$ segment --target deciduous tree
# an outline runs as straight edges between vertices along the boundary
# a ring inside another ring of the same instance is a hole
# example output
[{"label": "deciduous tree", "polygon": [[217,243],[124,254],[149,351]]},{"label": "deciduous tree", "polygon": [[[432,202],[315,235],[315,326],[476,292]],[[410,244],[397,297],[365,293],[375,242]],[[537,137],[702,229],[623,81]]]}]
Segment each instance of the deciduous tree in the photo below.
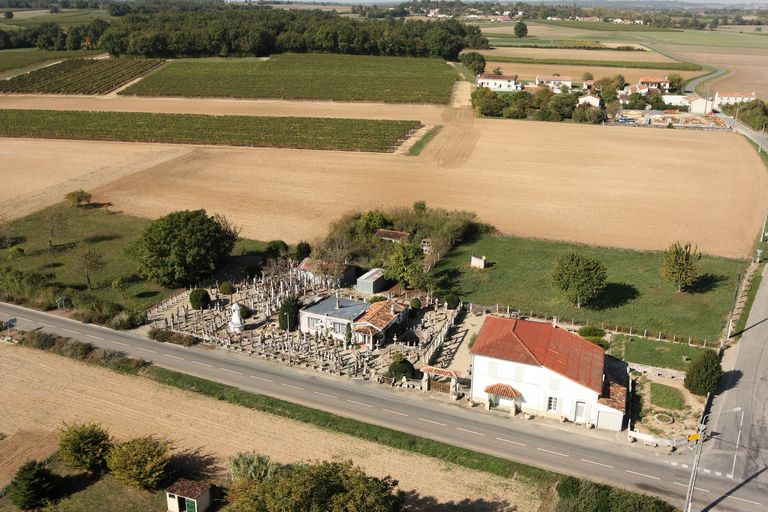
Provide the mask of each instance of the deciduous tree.
[{"label": "deciduous tree", "polygon": [[166,477],[171,457],[172,446],[169,441],[149,436],[134,439],[112,446],[106,458],[107,465],[111,473],[119,480],[131,486],[144,489],[153,489],[158,487]]},{"label": "deciduous tree", "polygon": [[284,299],[280,307],[279,314],[279,325],[280,329],[288,331],[294,331],[298,329],[300,303],[298,297],[291,295]]},{"label": "deciduous tree", "polygon": [[423,273],[423,253],[419,246],[410,242],[404,242],[396,245],[395,246],[387,261],[385,276],[389,279],[397,280],[407,288],[411,288],[417,285]]},{"label": "deciduous tree", "polygon": [[706,350],[692,361],[686,373],[684,384],[687,389],[693,393],[702,396],[715,391],[720,378],[722,374],[722,369],[719,357],[713,350]]},{"label": "deciduous tree", "polygon": [[518,21],[515,25],[514,28],[514,32],[517,38],[524,38],[527,36],[528,32],[528,28],[526,24],[522,21]]},{"label": "deciduous tree", "polygon": [[553,284],[564,293],[565,297],[579,308],[590,301],[598,297],[605,287],[607,280],[607,272],[603,263],[594,258],[572,252],[566,252],[559,257],[554,266],[551,277]]},{"label": "deciduous tree", "polygon": [[106,462],[106,457],[111,447],[111,441],[108,431],[100,425],[95,423],[76,423],[69,425],[65,424],[60,428],[59,447],[59,457],[70,467],[92,471],[97,471],[104,467]]},{"label": "deciduous tree", "polygon": [[674,284],[679,292],[692,285],[699,276],[698,263],[701,259],[702,255],[691,243],[683,243],[676,240],[664,253],[662,266],[660,271],[663,278]]},{"label": "deciduous tree", "polygon": [[92,290],[91,276],[105,267],[104,254],[90,244],[84,241],[79,241],[72,251],[72,266],[76,271],[84,276],[88,289]]}]

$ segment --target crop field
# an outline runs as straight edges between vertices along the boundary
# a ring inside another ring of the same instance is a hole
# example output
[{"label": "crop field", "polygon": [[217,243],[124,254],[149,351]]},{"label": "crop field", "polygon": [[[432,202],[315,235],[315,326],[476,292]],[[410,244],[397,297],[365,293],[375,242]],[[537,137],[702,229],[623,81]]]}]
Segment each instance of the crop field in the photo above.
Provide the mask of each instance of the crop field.
[{"label": "crop field", "polygon": [[158,59],[70,59],[54,65],[45,67],[35,71],[19,75],[5,81],[0,81],[0,93],[38,93],[61,94],[106,94],[162,65],[166,61]]},{"label": "crop field", "polygon": [[603,51],[599,51],[580,49],[572,49],[556,47],[544,47],[534,48],[510,46],[508,47],[498,47],[488,50],[478,50],[489,60],[497,60],[497,57],[528,58],[538,61],[540,59],[556,59],[560,61],[588,61],[651,62],[675,62],[674,60],[655,52],[649,51],[618,51],[607,48]]},{"label": "crop field", "polygon": [[[666,75],[670,71],[660,70],[652,70],[636,68],[618,68],[595,65],[596,66],[550,65],[488,61],[485,68],[490,70],[500,66],[504,74],[516,74],[523,80],[533,80],[538,75],[552,75],[556,73],[566,76],[571,76],[575,82],[580,82],[584,72],[591,72],[595,78],[608,77],[618,74],[622,74],[628,83],[637,83],[640,77],[657,74]],[[681,71],[676,72],[686,79],[705,74],[705,71]]]},{"label": "crop field", "polygon": [[34,49],[23,49],[0,50],[0,74],[9,70],[21,68],[54,60],[95,55],[101,52],[88,50],[68,51],[53,51]]},{"label": "crop field", "polygon": [[682,30],[669,28],[663,28],[651,26],[631,24],[619,24],[596,21],[555,20],[536,20],[536,23],[551,25],[562,27],[588,30],[614,32],[677,32]]},{"label": "crop field", "polygon": [[0,19],[0,28],[6,29],[17,27],[21,28],[30,27],[51,22],[59,24],[66,29],[71,26],[88,24],[96,19],[103,19],[107,20],[111,19],[108,13],[105,9],[64,9],[60,12],[56,13],[51,13],[47,10],[15,11],[13,19]]},{"label": "crop field", "polygon": [[314,54],[280,54],[265,61],[251,58],[241,59],[196,59],[175,61],[120,93],[126,95],[157,96],[263,98],[345,101],[368,101],[394,103],[427,103],[448,104],[453,86],[459,76],[453,68],[441,60],[433,59]]},{"label": "crop field", "polygon": [[52,138],[119,141],[252,146],[353,151],[390,152],[413,130],[422,126],[418,121],[406,121],[281,117],[219,116],[183,114],[153,114],[129,112],[95,112],[24,110],[0,110],[0,136],[11,137]]},{"label": "crop field", "polygon": [[497,55],[493,55],[492,60],[499,62],[504,62],[524,64],[551,65],[578,66],[594,66],[639,69],[670,70],[679,71],[700,71],[704,69],[701,65],[685,62],[675,62],[671,61],[661,62],[633,61],[628,60],[622,61],[587,59],[538,58]]}]

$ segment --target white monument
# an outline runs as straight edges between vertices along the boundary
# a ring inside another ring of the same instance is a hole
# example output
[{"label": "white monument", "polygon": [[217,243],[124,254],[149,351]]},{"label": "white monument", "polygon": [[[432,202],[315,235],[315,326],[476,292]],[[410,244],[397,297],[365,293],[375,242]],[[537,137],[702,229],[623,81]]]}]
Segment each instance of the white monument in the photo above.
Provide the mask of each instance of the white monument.
[{"label": "white monument", "polygon": [[231,319],[229,323],[229,331],[232,333],[241,333],[244,329],[244,325],[241,317],[240,306],[238,303],[233,303],[231,307],[232,315]]}]

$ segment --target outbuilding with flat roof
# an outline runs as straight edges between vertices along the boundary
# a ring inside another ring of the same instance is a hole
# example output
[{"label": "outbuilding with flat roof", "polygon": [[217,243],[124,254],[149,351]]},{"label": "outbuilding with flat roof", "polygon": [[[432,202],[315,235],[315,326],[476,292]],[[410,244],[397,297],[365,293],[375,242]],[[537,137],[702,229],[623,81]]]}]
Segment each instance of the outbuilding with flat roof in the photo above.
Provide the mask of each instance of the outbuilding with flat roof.
[{"label": "outbuilding with flat roof", "polygon": [[375,294],[385,290],[390,286],[390,281],[384,277],[385,271],[381,268],[374,268],[369,271],[357,279],[357,284],[356,288],[359,293],[368,294]]}]

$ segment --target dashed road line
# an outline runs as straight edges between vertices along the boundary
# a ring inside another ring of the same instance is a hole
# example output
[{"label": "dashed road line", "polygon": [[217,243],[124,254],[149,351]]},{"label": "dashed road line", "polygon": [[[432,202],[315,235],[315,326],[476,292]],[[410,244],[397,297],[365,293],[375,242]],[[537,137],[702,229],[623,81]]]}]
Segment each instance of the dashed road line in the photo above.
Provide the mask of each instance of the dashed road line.
[{"label": "dashed road line", "polygon": [[129,346],[128,344],[123,342],[112,340],[107,340],[116,344],[124,346]]},{"label": "dashed road line", "polygon": [[169,354],[163,354],[167,357],[168,357],[180,360],[184,360],[184,358],[177,356]]},{"label": "dashed road line", "polygon": [[316,394],[330,398],[334,399],[338,399],[338,397],[336,396],[321,392],[315,391],[312,393]]},{"label": "dashed road line", "polygon": [[95,339],[104,340],[104,338],[98,336],[87,334],[85,335],[88,337],[90,337]]},{"label": "dashed road line", "polygon": [[242,375],[242,373],[240,372],[220,367],[219,369],[223,371],[235,374]]},{"label": "dashed road line", "polygon": [[418,420],[433,424],[439,425],[442,426],[448,426],[445,424],[434,421],[422,418],[418,418]]},{"label": "dashed road line", "polygon": [[569,455],[558,452],[557,452],[542,448],[537,448],[537,450],[552,454],[564,457],[569,457]]},{"label": "dashed road line", "polygon": [[156,354],[157,352],[153,350],[141,347],[136,347],[137,349],[148,352],[154,353]]},{"label": "dashed road line", "polygon": [[519,442],[506,439],[497,437],[496,440],[498,440],[504,442],[521,446],[527,446],[526,444]]},{"label": "dashed road line", "polygon": [[381,410],[388,413],[393,414],[404,416],[408,416],[409,415],[401,412],[395,411],[394,411],[387,409],[382,408]]},{"label": "dashed road line", "polygon": [[372,405],[359,402],[351,400],[346,400],[347,402],[362,406],[372,408],[374,407]]},{"label": "dashed road line", "polygon": [[613,469],[614,467],[609,465],[594,461],[582,458],[580,460],[586,463],[587,463],[604,467]]},{"label": "dashed road line", "polygon": [[636,472],[629,470],[624,470],[628,473],[656,480],[660,480],[660,478],[655,476],[645,474]]},{"label": "dashed road line", "polygon": [[253,375],[251,375],[251,377],[256,379],[272,383],[275,381],[269,379]]},{"label": "dashed road line", "polygon": [[457,430],[469,433],[480,436],[484,436],[486,434],[478,432],[470,430],[464,429],[465,428],[456,427],[456,431]]},{"label": "dashed road line", "polygon": [[304,391],[305,389],[298,386],[293,385],[284,383],[281,383],[281,385],[287,387],[295,389]]},{"label": "dashed road line", "polygon": [[192,363],[207,367],[212,368],[213,366],[209,364],[197,361],[192,361]]},{"label": "dashed road line", "polygon": [[62,328],[63,331],[74,334],[80,334],[79,332],[64,328]]},{"label": "dashed road line", "polygon": [[727,495],[726,498],[730,498],[755,505],[759,506],[763,505],[761,503],[746,499],[731,495]]},{"label": "dashed road line", "polygon": [[[705,493],[709,493],[710,492],[709,490],[697,487],[695,487],[695,490],[700,491]],[[681,483],[677,482],[673,482],[674,485],[676,485],[684,487],[688,487],[688,484]]]},{"label": "dashed road line", "polygon": [[53,328],[55,328],[55,326],[46,323],[40,322],[40,324],[46,327]]}]

